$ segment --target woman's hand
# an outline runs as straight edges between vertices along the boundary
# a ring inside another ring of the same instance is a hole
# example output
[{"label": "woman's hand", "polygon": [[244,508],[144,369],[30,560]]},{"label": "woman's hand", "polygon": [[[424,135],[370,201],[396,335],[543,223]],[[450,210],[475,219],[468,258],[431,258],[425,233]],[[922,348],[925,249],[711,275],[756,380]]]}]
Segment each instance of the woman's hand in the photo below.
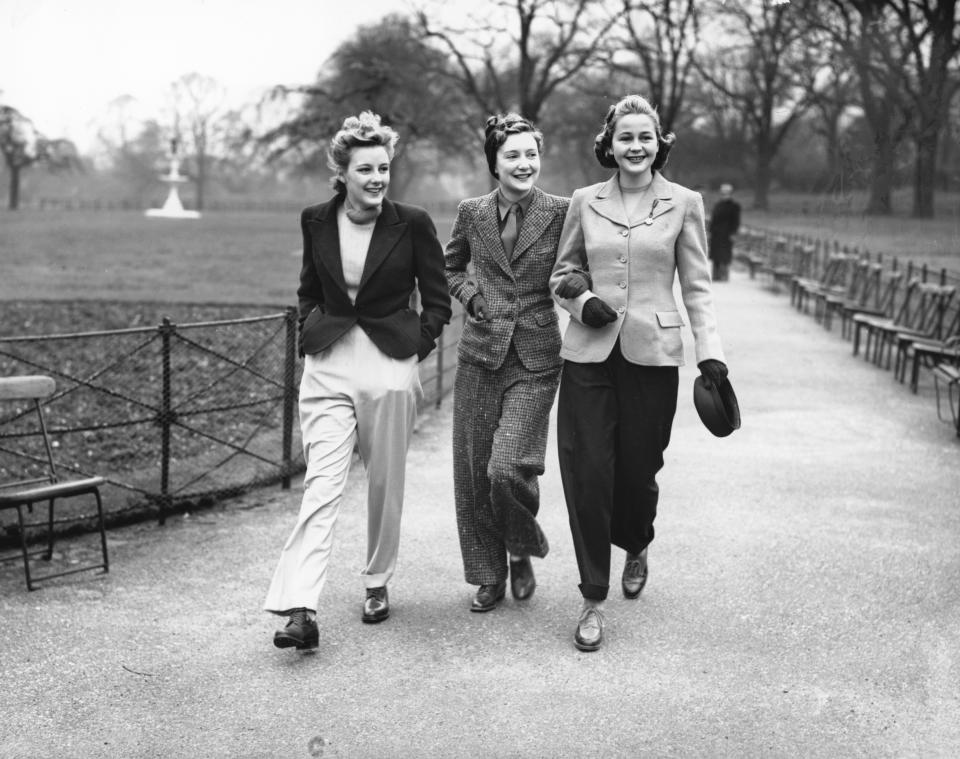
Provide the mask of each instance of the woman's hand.
[{"label": "woman's hand", "polygon": [[618,317],[617,313],[608,305],[598,297],[594,296],[587,300],[583,307],[581,314],[581,320],[586,325],[595,328],[600,328],[616,320]]},{"label": "woman's hand", "polygon": [[574,271],[568,274],[562,279],[556,290],[556,294],[560,297],[566,299],[572,299],[579,296],[588,290],[591,286],[589,275],[585,272]]},{"label": "woman's hand", "polygon": [[492,320],[487,303],[482,295],[478,293],[471,298],[468,305],[468,311],[473,318],[480,321],[484,321],[488,322]]},{"label": "woman's hand", "polygon": [[698,367],[704,379],[714,385],[719,385],[725,380],[728,375],[728,369],[725,363],[715,359],[706,359],[698,363]]}]

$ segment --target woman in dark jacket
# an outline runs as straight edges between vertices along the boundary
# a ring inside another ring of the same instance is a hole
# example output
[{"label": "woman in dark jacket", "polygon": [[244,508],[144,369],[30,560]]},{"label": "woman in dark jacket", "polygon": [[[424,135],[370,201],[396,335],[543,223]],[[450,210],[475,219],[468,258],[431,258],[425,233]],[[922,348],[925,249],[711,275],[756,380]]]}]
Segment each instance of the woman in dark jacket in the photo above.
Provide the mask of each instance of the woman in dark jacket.
[{"label": "woman in dark jacket", "polygon": [[470,611],[489,612],[504,598],[509,565],[512,595],[523,601],[534,592],[535,582],[530,556],[545,557],[549,545],[535,518],[539,508],[538,476],[543,473],[549,414],[554,401],[560,370],[558,318],[548,287],[568,199],[544,193],[535,186],[540,170],[542,135],[529,121],[513,113],[487,119],[484,147],[490,173],[497,179],[498,188],[487,195],[462,201],[446,251],[446,273],[452,294],[463,304],[471,318],[465,324],[458,351],[458,366],[454,391],[454,480],[457,521],[466,582],[479,586]]},{"label": "woman in dark jacket", "polygon": [[[366,591],[361,620],[375,624],[390,615],[387,587],[396,563],[404,488],[405,460],[421,393],[417,363],[429,354],[452,311],[443,271],[443,253],[431,220],[423,209],[385,199],[397,135],[373,113],[347,118],[328,148],[328,163],[334,174],[335,198],[302,211],[303,261],[299,287],[300,349],[306,359],[298,398],[306,469],[299,519],[284,547],[264,604],[267,611],[290,618],[274,637],[276,647],[312,648],[319,644],[315,617],[333,542],[333,532],[355,445],[359,448],[368,478],[368,548],[363,577]],[[413,292],[419,292],[420,314],[410,307]]]}]

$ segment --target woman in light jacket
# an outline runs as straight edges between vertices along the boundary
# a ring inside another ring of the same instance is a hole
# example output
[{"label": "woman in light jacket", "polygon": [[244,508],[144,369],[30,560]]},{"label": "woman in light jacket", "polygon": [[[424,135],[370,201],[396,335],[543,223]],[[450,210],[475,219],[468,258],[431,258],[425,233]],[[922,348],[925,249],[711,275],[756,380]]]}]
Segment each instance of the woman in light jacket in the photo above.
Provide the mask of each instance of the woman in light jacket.
[{"label": "woman in light jacket", "polygon": [[548,285],[568,199],[544,193],[535,186],[540,172],[542,134],[527,120],[513,113],[487,119],[484,148],[490,173],[497,179],[498,188],[487,195],[462,201],[445,255],[446,273],[451,292],[470,314],[459,344],[455,385],[453,432],[456,514],[466,582],[479,587],[469,609],[474,612],[489,612],[504,598],[509,567],[512,596],[522,602],[534,592],[535,582],[530,556],[545,557],[549,545],[535,518],[539,508],[538,476],[543,473],[549,414],[555,398],[561,362],[558,318]]},{"label": "woman in light jacket", "polygon": [[[346,119],[328,148],[328,164],[334,173],[335,197],[302,211],[303,261],[299,284],[300,352],[306,357],[298,401],[306,468],[303,499],[296,524],[283,549],[265,601],[265,610],[289,618],[273,637],[276,647],[306,649],[318,646],[316,613],[332,547],[334,529],[356,443],[367,473],[368,548],[362,575],[366,590],[360,618],[369,624],[383,621],[390,613],[387,585],[396,567],[404,492],[405,462],[421,392],[417,363],[429,354],[452,311],[443,271],[443,252],[432,221],[423,209],[385,199],[397,134],[370,111]],[[419,292],[420,313],[410,307],[413,292]]]},{"label": "woman in light jacket", "polygon": [[702,197],[697,193],[665,179],[660,172],[676,137],[662,132],[657,111],[642,97],[630,94],[608,109],[602,131],[595,137],[595,153],[602,166],[618,170],[608,181],[577,190],[571,200],[550,285],[559,304],[572,315],[561,352],[564,362],[558,401],[558,449],[561,473],[580,576],[583,601],[574,638],[579,650],[598,650],[603,640],[603,603],[608,593],[612,543],[627,551],[621,583],[626,598],[638,598],[647,578],[647,549],[653,538],[659,491],[656,479],[669,439],[677,403],[679,366],[684,363],[680,328],[685,325],[672,291],[677,277],[694,337],[697,365],[707,378],[718,382],[727,375],[711,293]]}]

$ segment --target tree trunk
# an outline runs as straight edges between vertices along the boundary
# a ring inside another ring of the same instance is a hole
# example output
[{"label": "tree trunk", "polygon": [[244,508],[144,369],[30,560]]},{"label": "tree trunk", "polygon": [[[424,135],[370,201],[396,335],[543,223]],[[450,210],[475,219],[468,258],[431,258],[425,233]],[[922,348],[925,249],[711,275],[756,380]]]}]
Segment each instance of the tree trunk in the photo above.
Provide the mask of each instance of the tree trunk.
[{"label": "tree trunk", "polygon": [[881,120],[873,123],[874,131],[874,150],[870,175],[869,196],[865,213],[869,215],[886,216],[892,215],[893,211],[892,200],[892,191],[894,183],[894,177],[893,154],[894,150],[893,140],[890,130],[889,117],[884,116]]},{"label": "tree trunk", "polygon": [[8,199],[8,209],[12,211],[18,210],[19,206],[20,186],[20,167],[7,165],[10,173]]},{"label": "tree trunk", "polygon": [[935,214],[934,204],[936,161],[938,141],[938,129],[923,131],[916,141],[916,153],[913,207],[912,215],[916,218],[933,218]]},{"label": "tree trunk", "polygon": [[757,210],[769,210],[769,192],[771,181],[772,150],[769,144],[764,140],[757,146],[756,157],[754,199],[753,207]]}]

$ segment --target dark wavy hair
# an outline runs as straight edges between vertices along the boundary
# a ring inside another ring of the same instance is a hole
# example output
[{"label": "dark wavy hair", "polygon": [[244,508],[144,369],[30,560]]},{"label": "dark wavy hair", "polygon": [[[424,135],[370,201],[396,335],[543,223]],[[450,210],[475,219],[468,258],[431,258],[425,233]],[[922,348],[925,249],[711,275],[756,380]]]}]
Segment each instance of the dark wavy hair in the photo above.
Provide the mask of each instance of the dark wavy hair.
[{"label": "dark wavy hair", "polygon": [[490,174],[496,178],[496,159],[498,150],[505,142],[510,135],[524,133],[531,133],[535,139],[539,152],[543,152],[543,135],[532,122],[516,113],[491,115],[485,122],[485,132],[484,149]]},{"label": "dark wavy hair", "polygon": [[666,164],[668,155],[676,140],[675,134],[671,133],[663,134],[658,112],[646,99],[638,95],[627,95],[609,108],[604,119],[604,128],[596,135],[594,147],[595,154],[601,166],[612,169],[619,168],[612,154],[613,133],[620,117],[629,114],[644,115],[650,117],[654,124],[658,143],[658,152],[651,168],[658,171]]},{"label": "dark wavy hair", "polygon": [[365,111],[356,116],[345,117],[341,128],[331,140],[327,150],[327,165],[334,174],[330,183],[338,193],[344,193],[347,189],[337,174],[346,170],[349,164],[351,152],[354,148],[382,146],[386,149],[389,159],[393,159],[399,135],[391,127],[381,124],[380,116],[370,111]]}]

